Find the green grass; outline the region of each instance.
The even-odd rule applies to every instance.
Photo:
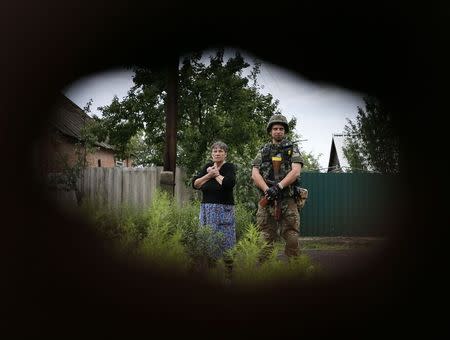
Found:
[[[374,244],[370,242],[353,242],[349,241],[345,242],[338,242],[326,241],[322,242],[318,241],[301,241],[300,245],[301,249],[310,250],[346,250],[371,247]]]
[[[198,201],[186,205],[180,206],[165,193],[157,192],[150,206],[144,210],[139,210],[124,206],[113,210],[102,207],[92,203],[85,203],[82,209],[89,218],[107,247],[122,257],[129,257],[139,260],[147,261],[153,266],[179,272],[188,275],[195,275],[200,273],[205,277],[215,282],[223,283],[227,282],[227,270],[223,259],[215,261],[213,257],[218,241],[223,235],[214,232],[208,226],[199,226],[198,216],[200,205]],[[300,278],[309,279],[320,272],[311,262],[308,256],[302,255],[287,262],[280,261],[277,256],[284,246],[281,242],[276,242],[274,248],[269,257],[264,263],[258,265],[259,252],[266,246],[252,221],[252,214],[242,206],[237,205],[236,210],[237,245],[226,254],[233,261],[232,282],[239,285],[262,284],[293,278]]]

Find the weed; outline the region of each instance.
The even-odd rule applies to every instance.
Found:
[[[212,280],[219,282],[223,282],[229,278],[229,272],[232,264],[232,279],[234,284],[244,284],[265,283],[295,277],[309,278],[317,272],[307,256],[303,255],[286,262],[279,261],[278,254],[283,249],[283,244],[279,242],[275,243],[269,258],[259,265],[258,259],[261,252],[267,246],[252,221],[252,213],[242,206],[238,205],[236,210],[237,241],[236,246],[226,252],[227,264],[223,258],[217,258],[217,254],[221,252],[219,246],[223,237],[221,233],[214,232],[209,226],[200,226],[198,217],[200,206],[198,201],[180,206],[164,192],[156,192],[149,207],[144,211],[125,206],[115,209],[108,209],[92,204],[85,203],[82,208],[89,217],[106,244],[112,247],[124,256],[135,256],[146,259],[153,265],[160,268],[174,270],[180,270],[184,273],[202,273]]]

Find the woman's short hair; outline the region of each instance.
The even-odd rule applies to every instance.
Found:
[[[213,143],[211,147],[211,150],[215,149],[213,148],[218,148],[224,150],[226,152],[228,152],[228,147],[224,142],[220,141],[217,141]]]

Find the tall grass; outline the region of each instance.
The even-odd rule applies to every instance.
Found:
[[[84,204],[82,208],[84,212],[90,219],[107,246],[111,247],[111,251],[117,251],[119,255],[137,257],[163,269],[180,271],[186,274],[202,273],[208,278],[214,281],[225,282],[229,279],[227,268],[223,259],[217,260],[215,255],[219,250],[220,239],[224,236],[220,233],[215,233],[209,226],[199,226],[199,218],[200,203],[196,201],[181,206],[165,193],[157,191],[149,207],[145,210],[124,206],[114,210],[105,208],[91,202]],[[266,246],[252,220],[252,213],[239,203],[236,207],[236,222],[237,244],[225,254],[233,262],[231,278],[233,283],[240,284],[268,283],[274,280],[281,280],[293,277],[307,278],[313,276],[316,271],[306,256],[301,256],[284,263],[278,259],[278,255],[282,250],[283,244],[277,242],[268,259],[261,264],[258,263],[259,253]]]
[[[231,255],[233,259],[233,282],[246,285],[258,283],[265,284],[269,284],[275,281],[280,281],[293,278],[311,278],[317,271],[310,261],[309,257],[302,255],[284,262],[279,259],[285,245],[280,242],[275,242],[272,250],[268,258],[262,263],[259,262],[260,253],[268,246],[262,239],[260,234],[254,224],[249,224],[246,229],[245,232],[236,245],[231,251]]]

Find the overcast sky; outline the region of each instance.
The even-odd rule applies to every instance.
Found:
[[[302,137],[301,147],[307,152],[311,152],[317,157],[320,153],[319,162],[321,168],[327,168],[331,146],[332,134],[342,132],[347,122],[346,117],[354,121],[357,113],[357,106],[364,107],[362,98],[363,94],[353,92],[328,84],[319,84],[310,82],[286,69],[264,62],[261,67],[261,72],[259,76],[259,83],[263,86],[262,93],[272,93],[274,98],[279,100],[279,106],[283,114],[289,119],[295,116],[297,120],[297,131]],[[100,114],[96,107],[110,104],[115,94],[121,99],[125,96],[132,85],[132,71],[122,69],[118,69],[93,75],[89,77],[79,79],[63,90],[64,94],[79,106],[83,108],[92,97],[91,113]]]

